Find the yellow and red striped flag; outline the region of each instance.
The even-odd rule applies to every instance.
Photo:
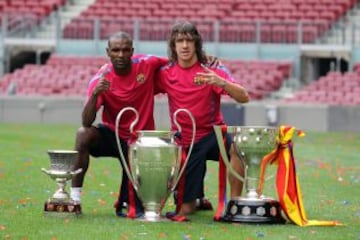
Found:
[[[300,137],[305,135],[303,131],[299,130],[292,126],[285,126],[279,126],[279,132],[277,138],[277,148],[263,158],[261,165],[260,175],[259,190],[261,193],[263,187],[265,171],[266,166],[268,163],[273,164],[277,164],[278,166],[276,178],[276,187],[280,204],[288,219],[298,226],[330,226],[343,225],[336,221],[308,220],[303,205],[300,184],[297,177],[296,172],[295,160],[293,154],[293,146],[292,139],[295,133]]]

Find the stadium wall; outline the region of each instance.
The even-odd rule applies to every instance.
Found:
[[[264,103],[260,102],[254,102],[242,105],[231,102],[222,102],[222,109],[226,122],[230,125],[271,125],[288,124],[304,130],[325,132],[330,131],[339,131],[360,132],[360,126],[359,122],[360,116],[360,106],[354,106],[350,107],[342,106],[278,104],[269,102]],[[81,112],[84,100],[83,98],[69,98],[43,97],[0,97],[0,122],[25,123],[64,124],[70,124],[81,125]],[[156,99],[155,113],[156,121],[158,128],[169,128],[169,118],[167,102],[164,98]]]
[[[260,59],[291,60],[295,59],[299,57],[299,45],[268,44],[245,43],[241,44],[235,43],[210,43],[204,43],[204,49],[210,54],[221,58],[236,59],[243,59],[247,60]],[[107,41],[87,40],[79,40],[75,41],[62,39],[57,42],[56,51],[57,53],[67,55],[67,54],[80,56],[99,55],[105,56],[106,54],[105,50],[107,46]],[[135,51],[138,53],[151,54],[161,56],[167,56],[167,43],[164,41],[141,41],[141,44],[135,40],[134,45]]]
[[[252,60],[254,59],[287,60],[292,60],[295,64],[301,55],[301,48],[305,46],[312,46],[316,52],[316,48],[322,48],[326,47],[326,51],[336,53],[339,46],[345,46],[343,45],[301,45],[293,44],[289,45],[283,44],[268,44],[244,43],[240,44],[236,43],[211,43],[204,43],[204,47],[207,53],[216,56],[220,58]],[[67,55],[66,54],[84,56],[98,55],[105,56],[106,54],[107,41],[89,40],[72,40],[60,39],[56,45],[56,53]],[[167,43],[164,41],[141,41],[141,43],[135,41],[134,45],[136,53],[142,53],[163,56],[167,56]],[[355,63],[360,62],[360,46],[345,45],[348,47],[347,51],[350,56],[349,60]],[[343,47],[340,51],[344,51]]]

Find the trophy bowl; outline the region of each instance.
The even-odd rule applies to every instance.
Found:
[[[277,140],[278,128],[266,126],[227,126],[227,132],[232,136],[234,148],[236,153],[244,162],[244,177],[240,176],[236,171],[232,169],[228,159],[222,139],[221,126],[214,126],[221,154],[230,173],[235,176],[244,183],[244,190],[242,196],[235,197],[230,200],[227,206],[225,214],[222,220],[230,222],[259,223],[284,223],[285,221],[281,215],[280,203],[276,200],[270,197],[266,197],[259,188],[261,163],[265,155],[266,155],[276,148],[277,144]]]
[[[161,211],[163,208],[165,203],[174,187],[179,176],[181,160],[181,147],[174,142],[176,132],[166,131],[137,131],[138,137],[137,141],[129,146],[129,168],[132,169],[131,173],[131,178],[135,189],[139,197],[142,201],[145,210],[144,219],[150,221],[161,221]]]
[[[40,169],[51,178],[57,182],[58,188],[56,192],[45,202],[44,207],[44,213],[55,213],[55,215],[59,215],[65,213],[77,214],[81,213],[81,208],[80,204],[73,202],[70,197],[66,189],[66,182],[71,179],[75,175],[81,172],[83,169],[77,169],[76,171],[72,171],[73,164],[76,160],[79,152],[72,150],[48,150],[48,154],[50,159],[50,170],[44,168]]]
[[[129,143],[128,156],[128,162],[125,158],[121,146],[118,131],[116,131],[116,138],[120,156],[124,169],[138,196],[141,200],[144,208],[144,216],[138,220],[151,222],[168,221],[168,219],[161,214],[161,212],[171,192],[174,191],[184,171],[192,149],[195,137],[195,121],[190,112],[184,109],[178,109],[174,114],[174,119],[179,131],[159,131],[155,130],[143,131],[138,131],[134,132],[132,129],[137,122],[139,117],[137,112],[133,107],[128,107],[121,110],[117,116],[116,129],[118,129],[121,117],[124,112],[130,110],[135,113],[136,119],[130,127],[130,131],[137,138]],[[186,112],[192,121],[193,125],[193,133],[192,140],[187,157],[183,163],[181,157],[182,147],[177,138],[181,132],[181,128],[176,120],[176,114],[182,111]]]

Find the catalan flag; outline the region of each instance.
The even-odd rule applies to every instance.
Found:
[[[278,166],[276,177],[276,187],[280,204],[282,209],[290,221],[299,226],[330,226],[343,225],[336,221],[308,220],[305,211],[303,204],[300,186],[296,173],[295,158],[294,160],[292,139],[295,133],[300,137],[306,135],[301,131],[292,126],[280,126],[277,138],[277,148],[263,158],[261,165],[260,175],[259,192],[262,192],[265,170],[267,164],[277,164]]]

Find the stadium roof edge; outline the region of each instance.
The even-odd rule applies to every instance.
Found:
[[[300,48],[301,54],[308,57],[321,57],[325,58],[332,57],[341,57],[349,61],[351,58],[351,53],[352,49],[350,45],[301,45]]]
[[[4,41],[4,46],[8,47],[17,48],[24,50],[32,50],[37,51],[35,50],[51,51],[55,50],[56,46],[56,39],[37,39],[11,38],[5,38]]]

